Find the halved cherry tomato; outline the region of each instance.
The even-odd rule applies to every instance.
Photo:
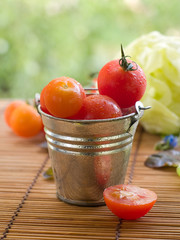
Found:
[[[157,199],[157,197],[156,193],[147,189],[141,188],[137,186],[133,185],[129,185],[121,184],[122,185],[117,185],[109,187],[105,189],[103,195],[104,195],[104,199],[107,206],[114,214],[120,218],[128,220],[133,220],[141,217],[148,213],[153,206]]]
[[[83,105],[81,109],[76,115],[71,118],[74,119],[82,119],[86,120],[101,119],[114,118],[122,116],[122,113],[120,108],[116,102],[114,100],[107,96],[103,95],[91,95],[87,97],[86,97],[84,101]]]
[[[12,129],[16,135],[27,138],[30,137],[36,136],[42,129],[42,121],[40,116],[37,111],[33,106],[27,104],[23,104],[19,106],[13,111],[11,118],[11,120],[10,124]]]
[[[146,87],[146,78],[144,73],[140,66],[139,66],[134,62],[131,60],[127,60],[122,48],[122,58],[111,61],[104,65],[100,71],[98,77],[98,85],[99,93],[105,95],[109,96],[117,102],[121,108],[127,108],[132,106],[135,105],[136,101],[140,100],[144,94]]]
[[[4,113],[4,117],[6,122],[9,127],[11,127],[10,121],[11,123],[11,117],[13,112],[16,108],[22,104],[25,104],[25,102],[21,100],[15,100],[11,102],[6,108]]]
[[[46,86],[46,89],[44,95],[44,99],[45,105],[47,109],[53,116],[63,118],[67,118],[74,115],[79,111],[83,104],[84,98],[86,97],[85,92],[81,84],[74,79],[67,77],[61,77],[53,80]]]

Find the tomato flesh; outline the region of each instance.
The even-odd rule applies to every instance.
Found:
[[[157,194],[152,191],[133,185],[128,185],[122,184],[120,185],[112,186],[104,190],[104,194],[103,192],[105,202],[107,206],[112,212],[113,213],[120,218],[128,220],[134,220],[143,216],[150,211],[157,199]]]

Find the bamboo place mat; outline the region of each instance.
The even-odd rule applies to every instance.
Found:
[[[12,132],[6,125],[3,118],[3,112],[8,101],[0,101],[0,233],[1,240],[7,239],[12,240],[43,240],[58,240],[56,239],[65,240],[76,239],[87,240],[116,240],[121,239],[125,240],[156,239],[180,239],[180,179],[176,174],[174,169],[151,169],[144,166],[144,162],[148,155],[154,153],[154,145],[159,139],[159,137],[145,133],[140,126],[138,129],[134,141],[125,182],[131,184],[150,189],[157,193],[158,199],[155,205],[147,215],[135,221],[130,221],[120,220],[109,211],[106,206],[94,207],[82,207],[70,205],[59,200],[56,197],[55,185],[53,181],[44,180],[41,173],[50,166],[50,162],[47,152],[42,150],[39,145],[43,139],[42,135],[32,139],[23,139],[15,136]]]

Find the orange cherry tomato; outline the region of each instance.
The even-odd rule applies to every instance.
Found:
[[[83,104],[84,98],[86,97],[85,92],[83,88],[80,83],[79,84],[76,80],[69,77],[62,77],[52,80],[46,87],[46,89],[44,95],[44,99],[45,105],[47,109],[53,116],[62,118],[66,118],[70,117],[74,115],[79,111]]]
[[[107,206],[114,214],[120,218],[128,220],[133,220],[141,217],[148,213],[153,206],[157,199],[157,194],[152,191],[133,185],[129,185],[121,184],[122,185],[117,185],[109,187],[105,189],[103,195],[104,195],[104,199]]]
[[[40,97],[40,103],[42,111],[43,111],[48,114],[50,114],[46,107],[44,97],[47,85],[46,85],[41,92]]]
[[[27,104],[23,104],[19,106],[13,111],[11,118],[11,122],[10,124],[13,131],[16,135],[27,138],[30,137],[36,136],[42,129],[42,121],[40,116],[37,111],[33,106]]]
[[[25,102],[21,100],[14,100],[16,101],[12,101],[6,108],[4,113],[4,117],[6,122],[9,127],[11,127],[10,121],[11,123],[11,117],[13,112],[16,108],[22,104],[25,104]]]

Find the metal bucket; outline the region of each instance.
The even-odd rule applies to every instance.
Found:
[[[129,157],[132,146],[133,139],[139,120],[142,116],[145,109],[141,102],[137,102],[135,106],[135,112],[125,116],[112,119],[98,120],[70,120],[57,118],[47,114],[42,111],[40,105],[38,107],[39,112],[41,115],[48,145],[48,149],[51,160],[58,198],[65,202],[77,205],[92,206],[104,205],[103,194],[104,189],[110,186],[124,183]]]

